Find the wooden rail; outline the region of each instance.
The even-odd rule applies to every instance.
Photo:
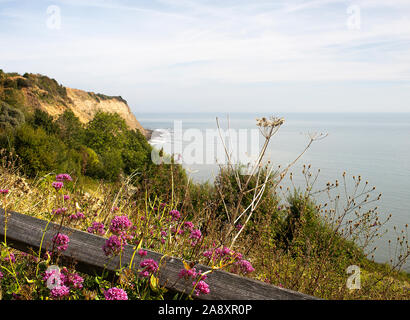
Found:
[[[199,299],[210,300],[308,300],[317,298],[297,292],[219,270],[214,270],[206,280],[211,290],[208,295],[200,295]],[[119,266],[119,256],[112,259],[107,258],[102,249],[106,239],[99,236],[63,226],[60,231],[70,237],[70,242],[67,250],[63,252],[61,257],[63,263],[75,261],[77,270],[86,273],[93,274],[106,268],[112,275]],[[8,212],[7,227],[7,244],[11,247],[26,252],[38,251],[44,233],[42,250],[51,249],[52,238],[57,232],[59,226],[53,222],[48,225],[46,221],[15,212]],[[192,283],[178,278],[178,274],[184,267],[182,260],[174,257],[164,257],[159,274],[159,282],[168,289],[180,292],[190,293],[192,289]],[[133,254],[133,246],[127,245],[124,250],[121,259],[122,266],[129,265]],[[0,242],[4,240],[5,222],[5,212],[0,207]],[[162,254],[147,250],[147,255],[144,259],[150,258],[159,261],[163,256]],[[132,269],[137,270],[142,259],[136,254],[133,262]],[[198,264],[195,268],[204,272],[211,269],[206,266]]]

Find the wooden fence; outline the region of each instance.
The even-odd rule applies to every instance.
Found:
[[[255,280],[218,270],[214,270],[208,277],[206,281],[211,289],[209,295],[200,295],[199,299],[210,300],[308,300],[317,298]],[[60,231],[70,237],[70,242],[67,250],[62,253],[62,264],[76,261],[76,270],[92,275],[106,268],[112,275],[119,266],[119,256],[112,259],[107,258],[102,249],[106,239],[99,236],[63,226]],[[51,248],[52,238],[57,232],[59,225],[50,222],[48,226],[46,221],[15,212],[8,212],[7,227],[7,245],[15,249],[30,253],[34,250],[38,252],[41,241],[44,234],[42,250]],[[168,289],[178,292],[190,293],[192,289],[192,283],[178,278],[178,274],[184,267],[182,260],[174,257],[164,257],[159,253],[147,250],[147,255],[144,259],[150,258],[159,261],[162,257],[166,264],[162,263],[159,274],[159,282]],[[122,266],[129,265],[133,255],[133,246],[127,245],[124,250],[121,259]],[[5,212],[0,207],[0,241],[4,240],[5,222]],[[142,259],[136,254],[133,261],[132,269],[137,270]],[[211,269],[206,266],[198,264],[194,267],[205,272]]]

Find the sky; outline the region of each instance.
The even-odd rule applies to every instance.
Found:
[[[410,112],[410,0],[194,0],[157,0],[141,1],[119,0],[58,0],[52,1],[0,0],[0,68],[7,72],[40,73],[54,78],[65,86],[122,97],[127,100],[133,113],[154,112],[391,112]]]

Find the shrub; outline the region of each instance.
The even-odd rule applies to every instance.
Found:
[[[19,110],[15,108],[13,108],[6,103],[0,101],[0,128],[17,128],[17,127],[25,122],[25,118],[23,113]]]
[[[55,134],[59,133],[59,128],[53,120],[53,117],[48,114],[40,109],[35,109],[33,116],[29,119],[29,122],[33,128],[41,128],[48,134]]]
[[[50,135],[41,127],[35,129],[25,123],[16,130],[15,139],[15,150],[20,157],[24,165],[24,169],[28,175],[33,176],[40,173],[46,173],[57,169],[65,156],[66,148],[63,142],[54,136]]]

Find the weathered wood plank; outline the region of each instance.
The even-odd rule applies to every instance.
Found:
[[[211,291],[209,295],[201,295],[199,299],[212,300],[289,300],[312,299],[316,298],[297,292],[267,284],[263,282],[243,277],[223,271],[217,270],[208,275],[207,283],[209,284]],[[105,268],[112,273],[119,267],[119,257],[112,259],[107,258],[102,249],[106,239],[102,237],[63,226],[60,232],[68,235],[71,239],[68,248],[62,255],[63,262],[75,261],[77,270],[87,273],[99,272]],[[52,237],[57,233],[59,226],[53,222],[47,226],[47,222],[30,216],[14,212],[8,212],[7,233],[7,244],[11,247],[27,252],[32,249],[38,252],[43,233],[46,228],[42,247],[43,251],[52,247]],[[178,273],[184,267],[181,259],[170,257],[164,257],[160,272],[160,283],[170,290],[189,293],[192,288],[192,282],[178,279]],[[133,246],[127,245],[122,254],[121,261],[123,266],[129,265],[133,254]],[[4,210],[0,208],[0,239],[4,238],[5,215]],[[147,256],[143,259],[149,258],[159,261],[164,255],[148,250]],[[137,270],[142,259],[136,253],[132,268]],[[196,265],[196,270],[209,271],[209,267],[202,265]]]

